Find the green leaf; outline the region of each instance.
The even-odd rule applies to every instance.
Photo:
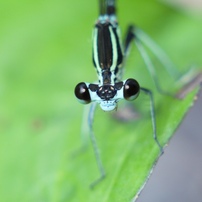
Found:
[[[104,166],[108,176],[91,191],[89,187],[90,183],[97,178],[99,174],[91,145],[82,154],[72,157],[72,153],[80,147],[81,143],[80,137],[81,119],[84,107],[77,102],[73,93],[75,85],[81,81],[92,82],[97,78],[92,63],[92,46],[91,42],[92,28],[98,14],[98,2],[93,0],[85,1],[37,1],[9,0],[0,4],[0,45],[0,167],[0,201],[29,201],[84,202],[98,201],[102,202],[121,201],[130,201],[144,183],[159,154],[159,150],[152,137],[151,121],[149,115],[149,102],[146,96],[141,95],[134,103],[138,110],[139,118],[126,123],[121,123],[113,118],[110,113],[104,113],[98,108],[95,115],[94,128]],[[143,29],[166,51],[179,69],[186,71],[190,65],[195,64],[199,66],[202,62],[201,54],[202,50],[202,36],[201,17],[188,15],[158,2],[149,0],[141,1],[118,1],[118,16],[123,34],[128,23],[134,23]],[[156,91],[152,81],[138,53],[134,47],[128,60],[125,78],[130,77],[138,78],[142,86],[151,88],[154,92],[157,117],[157,129],[159,140],[163,146],[167,143],[189,109],[197,92],[198,88],[189,93],[185,99],[179,100],[160,95]],[[157,68],[160,81],[165,88],[173,92],[176,86],[170,84],[164,71]]]

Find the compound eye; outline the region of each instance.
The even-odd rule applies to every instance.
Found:
[[[124,98],[127,100],[131,101],[135,99],[139,95],[140,87],[137,81],[133,79],[127,79],[124,85],[124,90],[123,88],[124,94]]]
[[[83,104],[87,104],[91,102],[91,99],[88,87],[87,86],[84,82],[82,82],[78,84],[77,85],[75,88],[75,95],[79,101],[80,102]]]

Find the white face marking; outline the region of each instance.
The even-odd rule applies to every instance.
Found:
[[[114,100],[110,101],[102,101],[100,102],[100,106],[103,111],[110,111],[114,110],[117,106],[117,102]]]
[[[117,90],[116,94],[112,99],[108,100],[104,100],[100,98],[97,94],[97,92],[93,91],[92,92],[89,88],[90,97],[91,97],[91,102],[98,102],[96,103],[100,104],[101,109],[105,111],[110,111],[114,110],[117,106],[118,101],[122,99],[124,99],[123,91],[124,85],[120,88],[122,89]],[[89,87],[90,83],[86,83],[87,86]],[[123,85],[125,82],[124,80]]]

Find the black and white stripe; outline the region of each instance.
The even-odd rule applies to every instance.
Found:
[[[106,84],[113,84],[118,80],[117,77],[120,68],[123,60],[123,55],[121,46],[120,41],[120,37],[118,25],[115,19],[115,16],[103,15],[104,16],[100,16],[98,21],[95,26],[94,30],[93,39],[93,61],[94,65],[97,70],[99,80],[101,85]]]

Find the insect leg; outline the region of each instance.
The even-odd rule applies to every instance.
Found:
[[[136,26],[134,30],[136,38],[138,38],[144,45],[148,47],[160,62],[167,71],[170,76],[173,80],[174,82],[178,81],[177,82],[176,84],[182,87],[189,84],[192,80],[193,79],[195,79],[199,73],[197,66],[193,65],[188,68],[187,70],[183,71],[179,71],[173,63],[167,54],[159,47],[157,43],[150,38],[144,31],[137,27]],[[175,95],[175,98],[179,98],[178,95]]]
[[[160,143],[159,142],[157,135],[156,128],[156,123],[155,110],[154,101],[152,91],[151,91],[148,89],[141,87],[141,89],[140,87],[141,91],[148,95],[150,99],[150,110],[152,123],[153,133],[153,137],[158,146],[160,150],[160,154],[164,154],[162,153],[164,152],[162,147]]]
[[[181,76],[180,72],[178,71],[176,67],[165,52],[164,52],[162,48],[158,46],[158,44],[147,35],[144,31],[139,28],[135,27],[135,29],[134,31],[137,38],[148,47],[161,63],[165,68],[172,78],[177,79]]]
[[[139,39],[136,35],[134,26],[129,26],[125,42],[125,54],[127,54],[129,49],[129,47],[132,41],[134,41],[143,59],[150,74],[151,75],[157,89],[161,94],[167,95],[173,97],[174,97],[174,95],[170,93],[163,90],[160,85],[159,82],[154,66],[151,60],[144,47]]]
[[[89,128],[87,126],[87,121],[86,121],[88,117],[89,110],[89,106],[87,104],[84,108],[82,118],[82,123],[80,133],[81,139],[81,143],[82,143],[80,147],[70,155],[72,156],[70,157],[74,158],[83,153],[87,150],[88,144],[89,142],[87,136],[89,132]]]
[[[91,183],[90,187],[92,188],[96,185],[102,180],[104,179],[106,174],[105,175],[105,171],[103,167],[101,159],[98,148],[95,136],[93,130],[93,123],[94,113],[96,108],[96,104],[95,102],[91,104],[88,118],[88,122],[90,131],[90,137],[92,144],[96,160],[98,168],[100,173],[100,177],[97,179],[92,183]]]

